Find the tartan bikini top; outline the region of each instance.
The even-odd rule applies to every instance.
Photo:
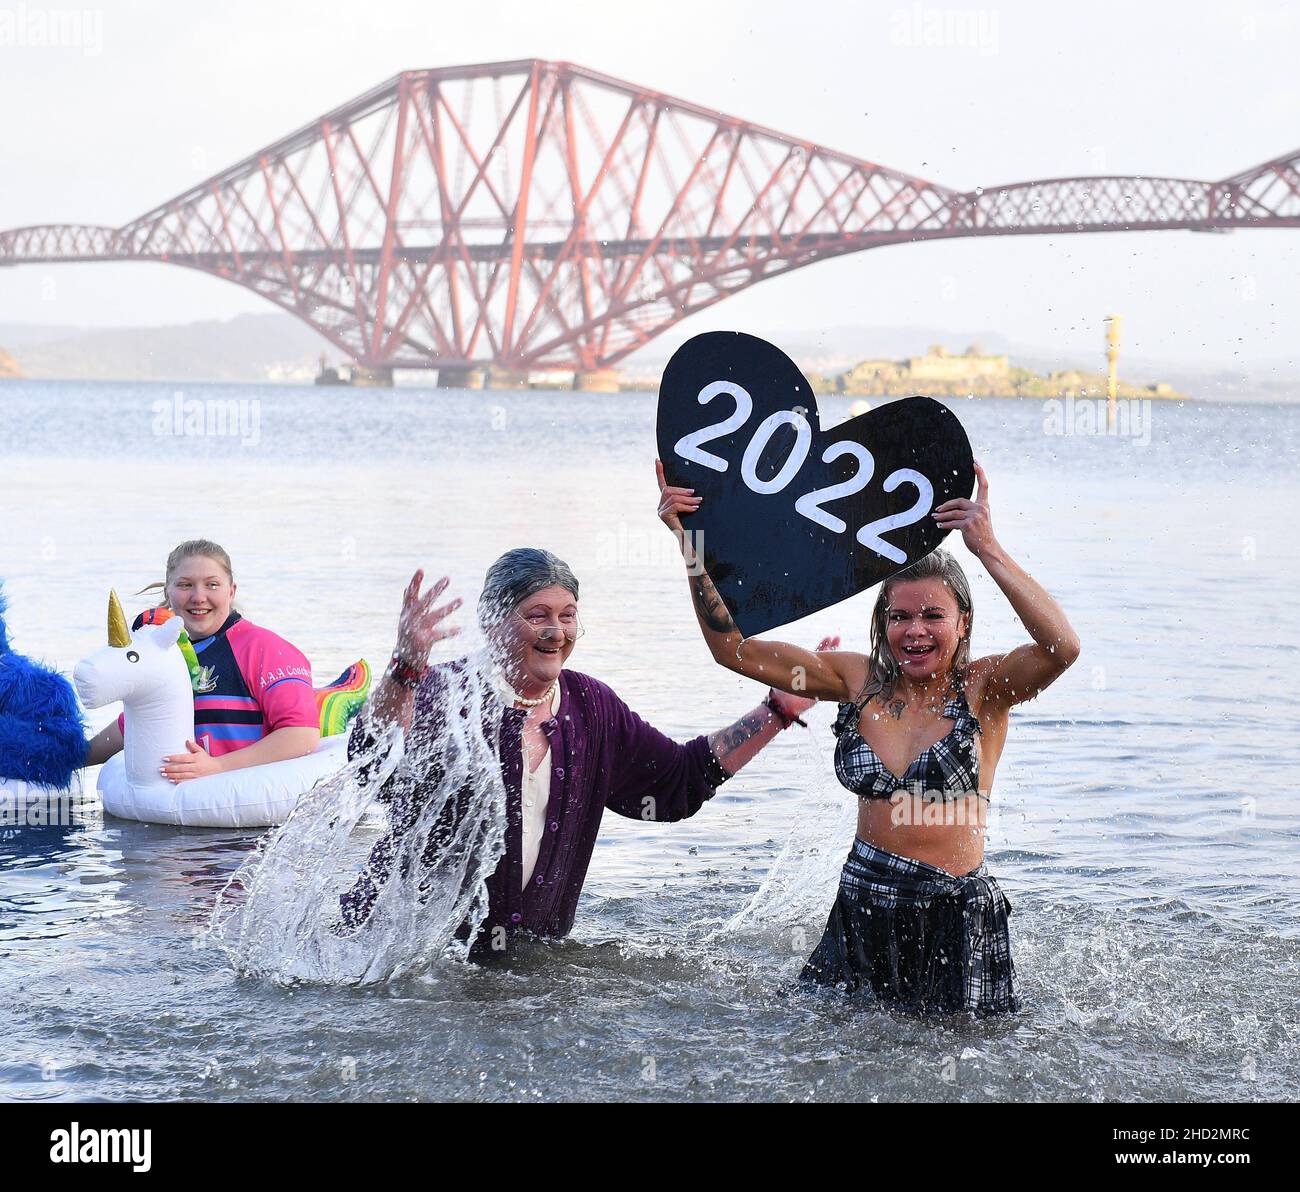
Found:
[[[887,798],[900,789],[917,796],[951,799],[979,792],[979,759],[974,742],[975,734],[983,734],[979,720],[971,711],[964,692],[959,686],[957,693],[945,703],[942,716],[954,720],[954,727],[944,738],[927,748],[914,760],[901,777],[891,773],[859,732],[860,715],[870,697],[859,702],[842,704],[833,728],[838,738],[835,751],[835,772],[842,784],[863,799]]]

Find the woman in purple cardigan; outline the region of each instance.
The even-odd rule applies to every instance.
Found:
[[[636,820],[675,821],[694,815],[719,787],[815,701],[770,689],[765,700],[730,726],[679,745],[644,721],[604,682],[564,667],[583,631],[578,615],[578,582],[567,565],[547,551],[523,547],[503,555],[489,568],[477,610],[493,657],[500,721],[495,735],[506,796],[505,850],[487,883],[489,910],[469,953],[474,960],[505,950],[517,930],[556,938],[569,933],[605,808]],[[371,748],[380,734],[398,724],[408,741],[439,737],[448,685],[465,682],[466,658],[432,668],[426,662],[432,644],[459,631],[445,622],[462,601],[435,604],[449,582],[445,577],[422,596],[423,571],[417,571],[405,592],[393,657],[382,679],[351,731],[349,756]],[[373,848],[364,876],[341,898],[341,928],[353,929],[365,922],[428,795],[441,777],[435,766],[421,778],[402,784],[391,778],[377,794],[389,807],[389,833]],[[453,841],[463,807],[453,798],[421,857],[429,865]]]

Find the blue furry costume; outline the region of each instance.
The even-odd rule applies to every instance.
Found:
[[[8,603],[0,589],[0,781],[13,780],[56,788],[68,787],[75,771],[82,767],[88,750],[82,713],[70,683],[62,675],[10,650],[4,615]]]

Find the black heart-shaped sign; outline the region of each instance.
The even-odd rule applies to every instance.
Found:
[[[740,332],[713,332],[693,337],[676,352],[665,369],[659,392],[657,438],[667,484],[692,488],[703,498],[700,508],[681,520],[742,634],[753,636],[839,602],[882,581],[934,550],[949,531],[939,529],[930,514],[943,501],[972,495],[975,478],[970,444],[958,418],[937,400],[919,396],[895,401],[822,432],[816,397],[796,365],[772,344]]]

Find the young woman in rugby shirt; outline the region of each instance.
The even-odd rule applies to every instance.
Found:
[[[213,541],[198,539],[181,543],[168,556],[165,581],[145,589],[162,588],[165,607],[182,618],[201,669],[195,697],[195,738],[187,742],[187,753],[159,758],[160,772],[174,783],[206,775],[303,756],[313,751],[320,739],[319,718],[308,661],[296,647],[271,631],[251,623],[233,608],[236,589],[229,554]],[[86,765],[100,765],[123,748],[123,720],[121,716],[91,741]],[[146,613],[136,618],[136,629],[150,616]]]

